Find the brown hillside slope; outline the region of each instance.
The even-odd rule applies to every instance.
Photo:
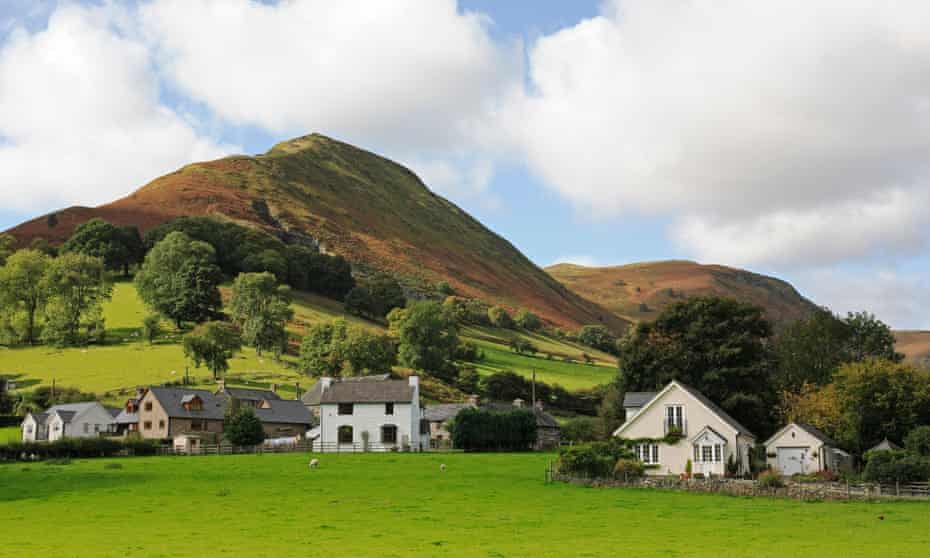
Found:
[[[118,224],[135,224],[144,230],[178,216],[210,215],[230,219],[280,235],[311,235],[328,252],[344,255],[362,272],[377,269],[392,271],[408,286],[429,289],[439,281],[448,281],[458,293],[514,308],[527,307],[554,324],[573,328],[584,324],[603,323],[619,332],[629,324],[600,306],[574,294],[531,262],[511,244],[448,201],[430,191],[411,171],[380,156],[316,134],[281,143],[262,156],[233,156],[216,161],[192,164],[155,180],[129,196],[98,208],[73,207],[23,224],[10,231],[22,245],[40,236],[56,243],[67,239],[76,225],[97,216]]]
[[[704,265],[689,261],[659,261],[598,268],[567,264],[558,264],[545,268],[550,274],[578,294],[609,309],[625,319],[636,322],[652,320],[668,305],[689,297],[705,295],[724,296],[755,304],[765,309],[768,317],[776,323],[794,320],[806,315],[815,307],[813,303],[802,296],[788,282],[743,270],[717,265]]]
[[[895,331],[896,345],[896,349],[906,355],[906,361],[912,364],[923,367],[930,367],[930,331],[910,330],[903,330],[901,331]]]

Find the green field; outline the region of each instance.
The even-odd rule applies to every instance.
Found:
[[[320,470],[308,471],[306,454],[177,458],[171,457],[75,461],[68,465],[0,464],[0,556],[381,556],[643,556],[782,557],[786,556],[901,557],[925,556],[930,540],[930,505],[923,503],[816,503],[636,490],[594,489],[543,483],[543,471],[549,454],[352,455],[323,455]],[[439,471],[440,462],[448,465],[445,474]]]
[[[20,441],[21,437],[21,432],[20,427],[16,426],[10,427],[4,427],[0,428],[0,444],[4,444],[15,441]]]
[[[105,306],[104,311],[108,332],[106,345],[59,349],[46,346],[10,348],[0,347],[0,373],[14,375],[24,389],[51,382],[96,393],[109,403],[121,403],[131,388],[180,380],[187,370],[196,385],[210,385],[213,379],[206,368],[196,369],[184,358],[179,336],[168,323],[163,323],[166,333],[152,346],[140,340],[139,331],[147,311],[131,283],[122,282],[115,285],[113,298]],[[560,384],[569,389],[590,387],[611,380],[615,372],[608,355],[589,350],[601,365],[592,366],[562,361],[558,354],[580,358],[583,347],[533,334],[506,332],[489,328],[468,328],[463,333],[465,338],[475,340],[483,349],[487,358],[477,368],[484,375],[503,370],[510,370],[529,376],[535,368],[541,381]],[[230,379],[236,383],[280,383],[290,387],[298,381],[308,385],[310,380],[302,376],[292,367],[293,357],[285,357],[282,362],[258,357],[252,349],[245,348],[231,360]],[[344,316],[342,305],[338,302],[306,293],[295,293],[295,318],[289,329],[297,337],[311,324]],[[555,360],[514,354],[506,345],[511,335],[520,335],[529,339],[543,351],[557,355]],[[350,322],[375,329],[384,329],[381,325],[348,316]]]

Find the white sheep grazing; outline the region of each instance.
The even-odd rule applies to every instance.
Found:
[[[309,463],[309,467],[310,469],[314,469],[318,468],[319,464],[319,460],[315,458],[312,458]]]
[[[440,466],[440,470],[441,472],[445,472],[446,470],[446,466],[445,464],[441,464]]]

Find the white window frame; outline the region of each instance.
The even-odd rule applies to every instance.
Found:
[[[656,465],[660,464],[659,444],[655,443],[651,443],[647,444],[637,444],[634,448],[634,453],[637,459],[641,461],[643,464],[650,465]]]
[[[683,431],[684,427],[684,406],[681,404],[667,404],[665,414],[665,422],[667,426],[675,426]]]

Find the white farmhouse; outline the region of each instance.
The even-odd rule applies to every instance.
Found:
[[[104,433],[111,433],[115,430],[114,412],[106,408],[98,402],[85,402],[56,405],[41,413],[30,413],[26,415],[22,424],[22,438],[24,442],[45,441],[52,442],[65,437],[76,438],[92,438]]]
[[[673,380],[659,392],[630,392],[625,397],[626,421],[614,432],[614,436],[631,440],[649,440],[633,447],[637,457],[648,466],[647,473],[651,475],[680,475],[685,473],[688,461],[692,461],[692,473],[723,476],[726,472],[727,462],[731,459],[735,462],[740,474],[749,471],[751,452],[756,439],[752,433],[697,390]]]
[[[418,376],[411,376],[406,379],[396,380],[383,377],[347,378],[343,379],[323,377],[305,397],[304,402],[319,417],[319,424],[313,444],[314,451],[421,451],[429,448],[428,426],[423,419],[423,410],[420,406]]]

